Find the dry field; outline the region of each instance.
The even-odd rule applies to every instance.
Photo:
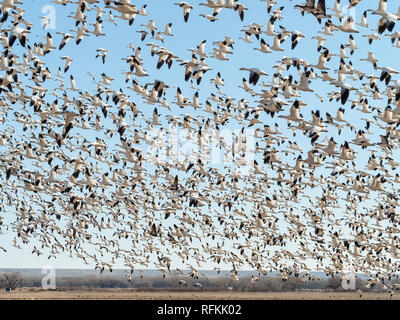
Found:
[[[188,300],[358,300],[362,299],[379,300],[400,300],[400,293],[396,293],[392,297],[387,293],[383,293],[365,292],[361,298],[357,293],[351,292],[283,292],[279,293],[273,292],[132,292],[128,290],[74,291],[34,291],[23,288],[11,293],[0,292],[0,300],[95,300]]]

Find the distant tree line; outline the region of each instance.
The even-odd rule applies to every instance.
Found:
[[[297,277],[291,276],[283,282],[279,276],[264,276],[257,278],[243,277],[236,281],[229,277],[209,278],[203,278],[195,279],[184,276],[173,276],[164,278],[160,277],[133,277],[131,281],[124,277],[109,276],[87,276],[85,277],[57,277],[56,282],[57,290],[66,290],[110,288],[117,288],[134,289],[137,291],[159,291],[163,290],[174,291],[188,291],[199,290],[199,288],[194,286],[195,283],[200,283],[205,291],[224,291],[228,290],[248,292],[287,292],[299,290],[343,291],[341,278],[338,276],[313,280],[309,281],[304,281]],[[22,287],[41,288],[42,282],[42,277],[27,276],[23,277],[19,274],[4,274],[0,276],[0,288],[12,287],[13,290],[18,287]],[[374,286],[369,288],[365,288],[366,280],[357,279],[356,284],[356,288],[365,291],[380,291],[384,288],[380,286]],[[397,279],[394,283],[400,283]]]

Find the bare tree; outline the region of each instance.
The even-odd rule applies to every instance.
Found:
[[[15,290],[19,285],[21,282],[22,278],[20,273],[15,272],[13,273],[4,273],[3,276],[4,285],[6,288],[10,288],[11,290]]]

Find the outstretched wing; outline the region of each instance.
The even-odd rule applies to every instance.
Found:
[[[325,0],[319,0],[317,6],[317,10],[321,12],[325,15],[326,15],[326,7]]]
[[[314,7],[315,5],[315,0],[307,0],[306,6],[309,7]]]

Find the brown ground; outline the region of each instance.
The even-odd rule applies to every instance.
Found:
[[[280,293],[272,292],[182,292],[131,292],[127,290],[86,291],[75,291],[71,292],[65,291],[37,291],[37,292],[22,288],[14,292],[7,293],[0,290],[0,300],[6,299],[13,300],[94,300],[98,299],[117,300],[211,300],[315,300],[319,299],[326,300],[348,300],[353,299],[358,300],[363,299],[384,300],[389,299],[396,300],[400,300],[400,293],[396,293],[392,297],[387,293],[364,292],[361,299],[358,293],[352,292],[284,292]]]

